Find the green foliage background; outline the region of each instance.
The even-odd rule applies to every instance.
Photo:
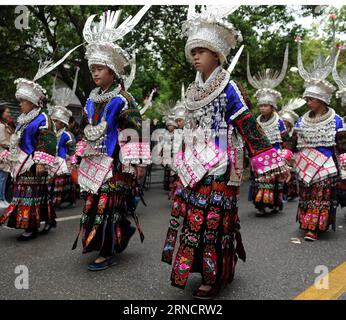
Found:
[[[124,18],[130,14],[134,15],[141,6],[30,6],[29,30],[16,30],[14,22],[18,15],[15,11],[15,6],[0,6],[0,13],[0,94],[0,99],[13,102],[15,89],[13,82],[18,77],[32,78],[37,70],[37,62],[40,58],[58,60],[71,48],[83,42],[82,30],[87,17],[92,14],[100,14],[104,11],[122,9]],[[180,36],[181,25],[186,18],[187,6],[152,6],[133,32],[125,37],[120,45],[131,53],[136,49],[137,63],[136,78],[130,90],[140,103],[147,96],[154,85],[158,86],[158,93],[155,97],[153,106],[145,115],[150,118],[161,118],[163,111],[180,99],[181,83],[187,85],[194,79],[195,73],[192,67],[186,60],[184,53],[185,39]],[[250,53],[252,75],[263,68],[281,69],[285,45],[289,43],[289,69],[297,64],[297,46],[294,40],[296,34],[301,34],[304,64],[308,65],[322,50],[327,55],[331,47],[331,23],[326,19],[324,25],[314,25],[307,31],[298,22],[300,17],[310,15],[316,17],[315,6],[278,6],[241,6],[229,19],[243,35],[245,49],[233,73],[233,78],[241,82],[248,92],[252,100],[254,113],[258,112],[254,97],[255,90],[248,84],[246,77],[246,50]],[[84,58],[85,49],[83,45],[71,55],[69,59],[54,72],[38,81],[49,90],[56,72],[59,78],[72,88],[75,66],[79,65],[81,69],[76,94],[83,105],[93,85],[87,64]],[[290,98],[299,97],[303,91],[303,81],[297,72],[288,71],[287,76],[278,89],[282,93],[283,99],[281,105],[287,102]],[[336,24],[337,36],[346,32],[346,5],[339,10],[329,8],[320,14],[326,15],[332,10],[337,13],[338,18]],[[333,98],[332,105],[339,113],[343,114],[339,101]],[[321,29],[330,36],[326,40],[319,39],[319,33]],[[345,62],[345,54],[342,54],[339,61],[339,69]]]

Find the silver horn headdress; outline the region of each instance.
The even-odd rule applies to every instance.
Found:
[[[123,38],[127,34],[132,31],[146,13],[150,7],[150,5],[145,5],[134,17],[130,16],[117,26],[120,18],[121,10],[113,11],[108,10],[100,16],[100,22],[96,25],[92,26],[96,14],[90,16],[86,22],[83,31],[83,37],[87,43],[85,56],[88,61],[89,68],[94,64],[105,65],[115,72],[117,76],[124,79],[125,86],[126,90],[131,84],[134,77],[136,65],[134,54],[132,59],[129,54],[119,46],[116,42]],[[130,64],[131,66],[131,74],[127,77],[125,77],[125,67]]]
[[[67,125],[69,124],[69,120],[72,115],[71,111],[67,109],[67,106],[72,103],[73,98],[77,87],[78,75],[80,69],[78,66],[76,69],[74,81],[72,90],[66,87],[58,89],[56,87],[56,81],[54,81],[53,86],[53,91],[52,98],[54,105],[51,109],[52,109],[51,119],[58,120]]]
[[[164,122],[165,120],[165,124],[166,128],[168,126],[172,126],[177,127],[177,124],[174,119],[174,113],[171,113],[163,117]]]
[[[288,63],[288,44],[285,50],[283,65],[280,74],[278,71],[274,70],[268,68],[259,72],[254,76],[251,75],[249,57],[249,52],[247,55],[247,78],[250,84],[257,90],[255,96],[257,100],[259,105],[264,104],[268,104],[272,106],[277,109],[277,102],[281,97],[281,93],[274,89],[284,80],[286,74]]]
[[[305,80],[304,86],[305,90],[303,94],[303,98],[310,97],[318,99],[324,102],[329,106],[333,92],[337,89],[330,83],[326,79],[332,71],[334,65],[335,55],[335,50],[333,47],[331,55],[326,58],[321,54],[316,58],[311,66],[307,69],[305,69],[302,61],[301,44],[300,40],[298,38],[298,68],[300,76]]]
[[[202,6],[200,13],[196,12],[195,5],[189,5],[187,19],[183,24],[182,30],[182,34],[188,37],[185,47],[185,54],[188,59],[192,60],[191,52],[194,48],[201,47],[206,48],[218,54],[221,63],[227,61],[227,57],[230,52],[230,50],[235,48],[238,41],[242,41],[241,33],[237,30],[234,27],[226,18],[228,16],[238,9],[239,6],[230,5],[226,6],[207,5],[206,7]]]
[[[339,49],[335,59],[334,67],[333,68],[332,73],[334,80],[338,86],[339,90],[336,92],[336,96],[337,98],[341,98],[341,105],[344,107],[346,107],[346,70],[344,69],[341,74],[338,73],[337,68],[337,63],[340,53],[341,50]]]

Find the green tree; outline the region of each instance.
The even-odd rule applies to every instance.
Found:
[[[13,82],[18,77],[32,77],[37,69],[37,60],[50,58],[56,61],[73,47],[83,42],[82,30],[87,17],[92,14],[100,14],[104,11],[120,9],[120,6],[30,6],[30,29],[21,31],[15,28],[14,23],[16,16],[14,6],[1,6],[0,11],[0,36],[7,41],[0,42],[0,99],[13,100],[15,89]],[[159,88],[153,106],[147,113],[147,117],[159,117],[164,106],[169,106],[171,102],[180,99],[181,83],[187,85],[194,79],[195,73],[190,63],[186,60],[184,49],[186,39],[181,36],[182,22],[186,20],[187,6],[152,6],[135,29],[122,40],[120,45],[130,53],[136,52],[137,62],[137,71],[135,81],[129,90],[140,103],[155,85]],[[304,60],[309,57],[306,52],[312,53],[319,48],[320,40],[306,38],[308,31],[296,22],[297,17],[305,15],[315,15],[314,6],[241,6],[229,19],[243,34],[245,49],[232,75],[237,80],[241,82],[248,91],[253,101],[254,90],[246,81],[246,50],[251,53],[252,70],[253,74],[263,68],[271,68],[280,69],[286,44],[290,44],[289,59],[289,67],[296,66],[297,50],[294,36],[299,33],[304,39],[303,49],[307,44],[308,50],[304,50]],[[83,104],[94,85],[84,56],[86,47],[82,46],[73,53],[66,62],[57,68],[58,77],[72,88],[75,64],[81,67],[76,95]],[[278,89],[282,91],[285,100],[301,95],[303,82],[297,74],[288,72],[288,76]],[[141,6],[121,6],[124,20],[129,14],[134,15]],[[39,81],[49,90],[53,76],[46,76]],[[345,28],[345,23],[340,22],[340,29]],[[345,15],[344,8],[341,14]],[[258,111],[255,105],[254,112]],[[67,63],[71,68],[66,68]]]

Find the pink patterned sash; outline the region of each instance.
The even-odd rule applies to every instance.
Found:
[[[334,161],[332,157],[327,157],[323,154],[317,150],[312,148],[305,148],[295,154],[294,159],[296,171],[298,175],[299,179],[303,180],[306,184],[310,184],[318,182],[323,180],[329,177],[336,175],[338,171]]]

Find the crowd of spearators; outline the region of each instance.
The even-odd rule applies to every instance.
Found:
[[[346,204],[346,133],[343,119],[329,105],[336,88],[326,79],[331,73],[338,87],[336,96],[346,108],[346,79],[340,76],[336,68],[340,52],[332,49],[331,58],[323,63],[315,63],[313,68],[304,69],[300,42],[298,38],[298,71],[304,82],[304,93],[280,108],[281,93],[274,89],[284,81],[288,65],[288,45],[283,55],[283,66],[280,72],[268,68],[252,76],[248,56],[247,77],[250,84],[257,90],[255,96],[260,113],[256,119],[251,112],[251,101],[240,83],[232,79],[231,74],[236,62],[227,60],[231,50],[242,40],[241,33],[225,18],[237,8],[233,7],[207,7],[198,12],[190,5],[187,18],[182,27],[186,37],[185,54],[196,70],[196,79],[182,93],[176,105],[165,119],[166,130],[159,142],[159,150],[164,168],[164,186],[172,202],[172,208],[162,253],[162,261],[172,265],[171,285],[184,289],[191,271],[202,275],[201,285],[193,293],[193,298],[212,299],[233,279],[238,258],[245,261],[246,256],[241,237],[238,210],[239,191],[247,158],[251,170],[249,196],[259,216],[280,213],[287,201],[298,201],[297,219],[307,241],[317,240],[319,234],[335,227],[337,206]],[[16,94],[21,110],[15,126],[10,122],[10,109],[2,105],[0,115],[0,205],[3,209],[0,223],[24,231],[17,240],[28,241],[57,227],[55,209],[65,202],[70,206],[75,206],[78,189],[84,201],[80,222],[80,231],[73,246],[75,250],[80,235],[84,252],[99,251],[98,257],[87,266],[90,271],[104,270],[113,265],[118,254],[125,250],[131,238],[137,229],[143,242],[144,237],[135,210],[140,191],[140,183],[152,161],[149,138],[142,135],[142,121],[140,107],[128,91],[134,76],[125,74],[125,66],[135,67],[134,59],[116,43],[134,28],[150,7],[145,5],[135,16],[116,28],[120,11],[101,14],[99,28],[93,28],[95,14],[87,19],[83,31],[86,47],[86,55],[91,75],[96,87],[90,94],[83,110],[81,125],[83,134],[76,140],[69,125],[72,113],[67,109],[72,91],[66,96],[57,94],[48,112],[46,91],[37,81],[55,68],[59,64],[41,65],[33,80],[21,78],[16,80]],[[12,179],[13,195],[10,204],[6,200],[6,181],[10,173]],[[122,139],[121,135],[127,129],[137,132],[129,139]],[[296,110],[306,104],[309,111],[299,117]],[[242,49],[233,58],[238,59]]]

